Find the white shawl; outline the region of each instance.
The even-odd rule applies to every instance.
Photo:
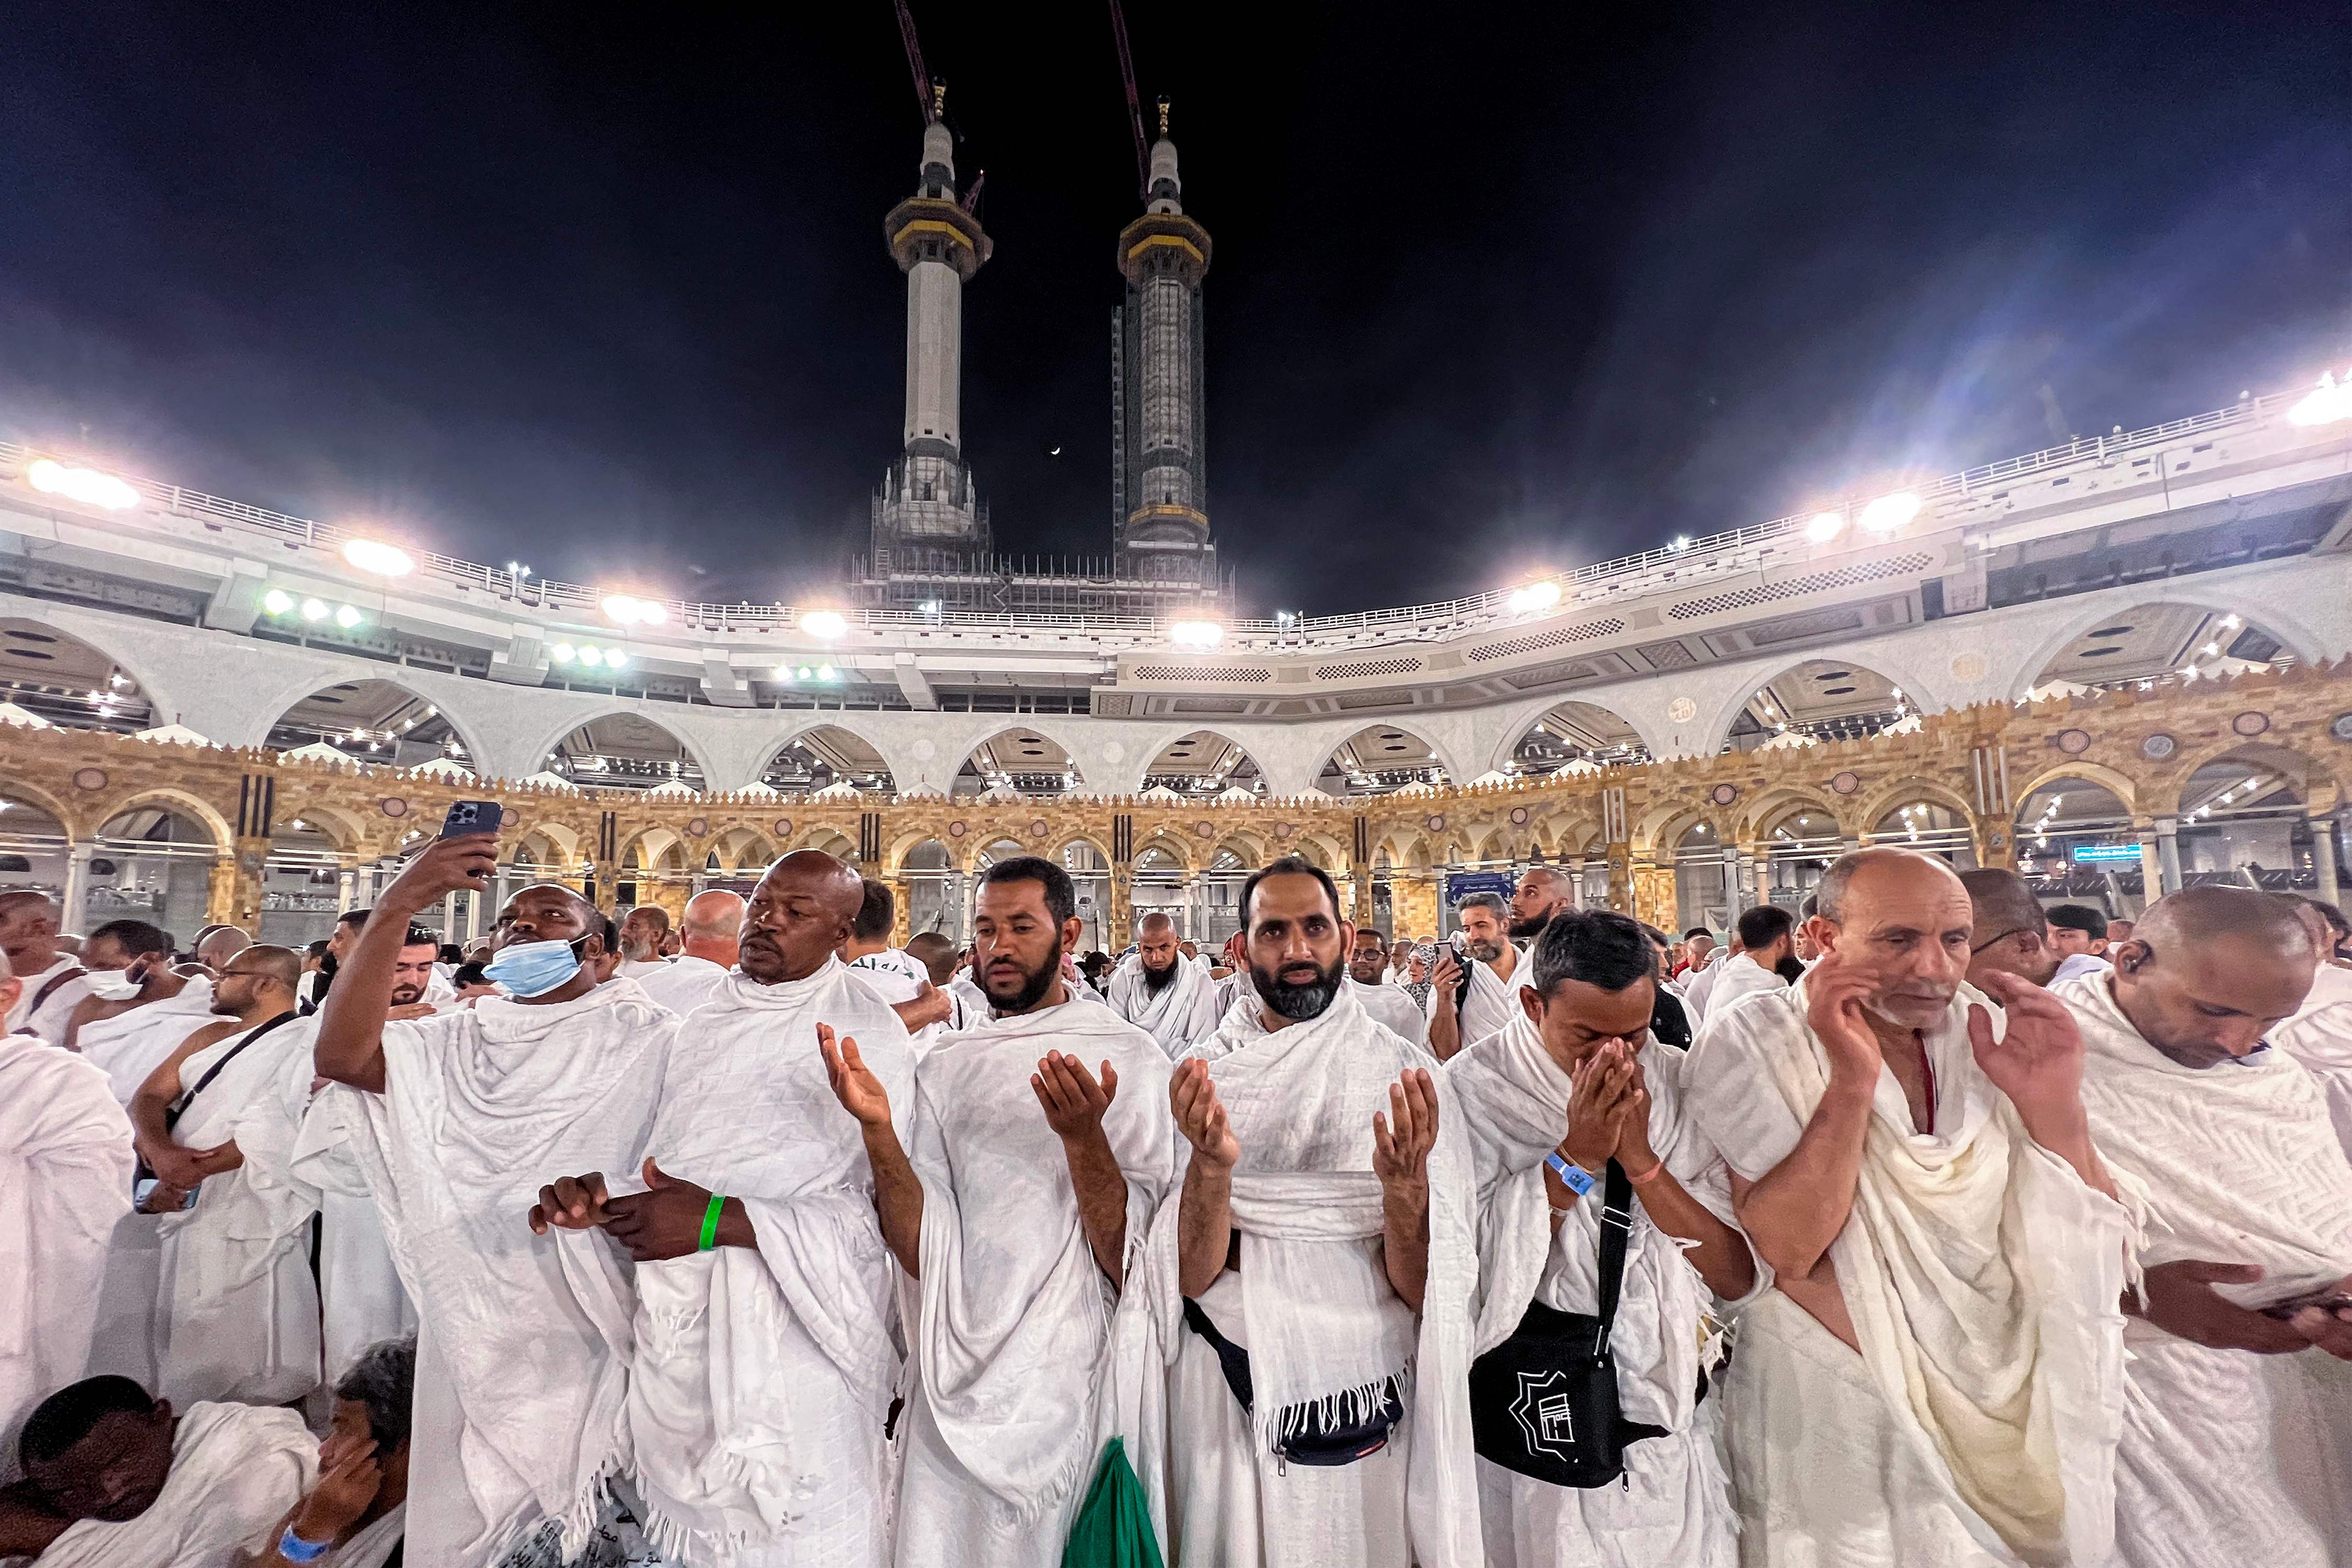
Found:
[[[1139,955],[1122,963],[1110,978],[1107,1000],[1122,1018],[1150,1034],[1172,1059],[1216,1027],[1218,984],[1201,964],[1187,961],[1178,954],[1171,981],[1156,993],[1152,993]]]
[[[1417,1561],[1427,1568],[1468,1568],[1482,1559],[1467,1394],[1471,1296],[1475,1279],[1472,1185],[1464,1112],[1443,1074],[1432,1074],[1440,1109],[1437,1139],[1428,1157],[1431,1242],[1420,1322],[1380,1274],[1366,1242],[1383,1233],[1381,1193],[1373,1167],[1372,1115],[1391,1111],[1389,1089],[1407,1068],[1430,1068],[1427,1054],[1372,1020],[1344,985],[1321,1016],[1267,1032],[1255,994],[1239,998],[1214,1035],[1185,1054],[1204,1060],[1242,1152],[1232,1180],[1231,1215],[1241,1237],[1244,1342],[1250,1350],[1255,1429],[1270,1448],[1313,1407],[1326,1424],[1359,1421],[1376,1412],[1388,1378],[1410,1384],[1413,1424],[1407,1502]],[[1181,1182],[1172,1184],[1152,1226],[1148,1278],[1167,1360],[1181,1349],[1182,1300],[1178,1283]]]
[[[68,1527],[35,1562],[42,1568],[224,1568],[298,1502],[317,1478],[317,1443],[292,1409],[203,1402],[182,1414],[174,1436],[170,1473],[156,1500],[138,1517],[117,1524],[86,1521]]]
[[[1970,1006],[1986,1007],[1998,1036],[2006,1018],[1979,993],[1964,985],[1925,1044],[1936,1082],[1935,1133],[1916,1133],[1901,1086],[1882,1068],[1851,1215],[1829,1252],[1868,1374],[1885,1398],[1890,1421],[1954,1487],[1958,1515],[1995,1560],[2104,1563],[2114,1527],[2114,1457],[2120,1426],[2123,1355],[2120,1302],[2135,1218],[2028,1137],[2012,1107],[1978,1068],[1965,1026]],[[1807,1021],[1808,988],[1804,984],[1757,997],[1712,1022],[1691,1056],[1684,1082],[1697,1122],[1738,1173],[1757,1181],[1788,1156],[1828,1086],[1828,1058]]]
[[[2352,972],[2322,963],[2302,1009],[2272,1033],[2272,1043],[2298,1059],[2314,1076],[2323,1089],[2338,1140],[2348,1155],[2352,1155]]]
[[[756,1542],[806,1564],[851,1560],[887,1501],[878,1476],[864,1507],[830,1508],[803,1478],[847,1479],[853,1495],[861,1455],[876,1468],[899,1362],[888,1331],[895,1269],[881,1237],[859,1128],[833,1095],[814,1033],[820,1022],[852,1039],[888,1094],[902,1129],[911,1110],[912,1068],[907,1030],[857,972],[831,957],[809,978],[769,985],[732,973],[686,1021],[672,1049],[664,1098],[646,1149],[663,1172],[742,1201],[757,1237],[758,1250],[732,1247],[641,1266],[629,1408],[648,1537],[674,1559],[719,1562]],[[852,1401],[827,1397],[827,1365],[850,1387]],[[828,1522],[845,1542],[823,1539]]]
[[[1349,975],[1342,983],[1370,1016],[1402,1038],[1426,1050],[1427,1023],[1420,1009],[1400,987],[1383,983],[1366,985]],[[1241,981],[1224,1005],[1229,1011],[1232,1000],[1255,991],[1245,970],[1228,979]],[[1227,995],[1221,984],[1220,996]]]
[[[2143,1266],[2192,1259],[2260,1265],[2264,1276],[2253,1283],[2216,1285],[2217,1293],[2254,1310],[2311,1294],[2352,1276],[2352,1169],[2336,1138],[2320,1087],[2301,1063],[2277,1047],[2202,1069],[2183,1067],[2157,1051],[2133,1027],[2114,999],[2108,973],[2083,975],[2053,990],[2074,1016],[2086,1047],[2082,1099],[2104,1160],[2146,1184],[2153,1223]]]
[[[1078,1056],[1096,1075],[1108,1059],[1120,1079],[1103,1129],[1129,1184],[1128,1244],[1130,1272],[1151,1215],[1172,1190],[1174,1132],[1168,1098],[1169,1061],[1156,1041],[1100,1005],[1078,1001],[984,1023],[946,1038],[917,1066],[913,1164],[925,1190],[912,1355],[919,1365],[919,1394],[956,1462],[994,1497],[1031,1520],[1050,1516],[1089,1477],[1100,1447],[1106,1374],[1120,1358],[1108,1355],[1112,1294],[1086,1237],[1060,1139],[1047,1124],[1029,1079],[1049,1049]],[[1157,1471],[1156,1432],[1135,1431],[1129,1449],[1139,1476]]]
[[[192,1033],[212,1022],[210,981],[190,977],[178,994],[84,1026],[76,1034],[74,1048],[87,1059],[108,1073],[119,1102],[127,1107],[143,1082]]]
[[[20,1424],[42,1398],[83,1376],[95,1321],[90,1306],[99,1293],[116,1226],[129,1211],[133,1166],[131,1127],[99,1068],[28,1035],[0,1037],[0,1483],[16,1477]]]
[[[385,1092],[365,1096],[366,1123],[351,1145],[373,1191],[402,1278],[440,1350],[464,1423],[464,1483],[489,1537],[475,1544],[487,1561],[544,1518],[560,1521],[566,1557],[576,1554],[593,1523],[604,1479],[625,1464],[630,1286],[602,1234],[558,1230],[534,1237],[525,1219],[541,1186],[562,1175],[635,1173],[658,1102],[677,1019],[626,980],[614,980],[570,1003],[537,1005],[486,996],[472,1009],[383,1027]],[[442,1453],[436,1462],[456,1468],[457,1455]]]
[[[1457,1049],[1508,1027],[1513,1020],[1525,1017],[1517,994],[1531,975],[1526,953],[1518,952],[1510,980],[1500,979],[1487,963],[1457,955],[1472,974],[1469,990],[1461,999],[1456,1016]],[[1432,985],[1423,1003],[1424,1020],[1435,1016],[1438,994]]]

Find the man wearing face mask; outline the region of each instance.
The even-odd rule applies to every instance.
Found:
[[[859,1126],[884,1238],[912,1283],[907,1333],[914,1372],[899,1422],[903,1462],[895,1554],[903,1568],[1049,1568],[1063,1562],[1064,1545],[1109,1435],[1124,1436],[1134,1469],[1149,1482],[1158,1472],[1156,1412],[1116,1400],[1112,1367],[1157,1368],[1158,1346],[1128,1270],[1150,1216],[1169,1185],[1174,1142],[1167,1108],[1168,1058],[1157,1042],[1107,1006],[1070,996],[1062,957],[1082,939],[1073,885],[1063,868],[1039,857],[1014,857],[992,865],[981,879],[974,905],[975,967],[993,1016],[941,1040],[915,1067],[911,1113],[898,1113],[886,1081],[850,1037],[818,1034],[835,1094]],[[1113,1356],[1115,1342],[1140,1345],[1135,1356]],[[1121,1292],[1115,1322],[1106,1296]]]
[[[1167,1381],[1171,1561],[1235,1565],[1349,1563],[1377,1568],[1474,1568],[1481,1560],[1467,1394],[1467,1310],[1476,1267],[1465,1128],[1448,1088],[1418,1048],[1370,1019],[1343,979],[1352,938],[1328,874],[1297,858],[1276,860],[1245,882],[1239,905],[1256,1006],[1237,1005],[1214,1035],[1180,1059],[1171,1092],[1187,1169],[1152,1223],[1147,1282],[1162,1331],[1176,1336]]]
[[[144,922],[123,919],[98,927],[85,944],[87,997],[75,1008],[60,1041],[107,1071],[124,1104],[169,1051],[210,1017],[211,983],[207,978],[182,976],[172,968],[173,940],[169,933]]]
[[[437,838],[421,850],[378,900],[323,1006],[313,1058],[320,1075],[361,1092],[352,1146],[405,1278],[417,1282],[420,1326],[411,1483],[433,1506],[410,1519],[405,1557],[420,1568],[496,1561],[518,1545],[574,1558],[595,1526],[605,1479],[624,1461],[629,1292],[600,1236],[562,1230],[533,1239],[523,1219],[543,1184],[569,1173],[638,1171],[659,1099],[677,1020],[625,977],[599,985],[606,918],[572,889],[545,883],[516,892],[499,916],[490,974],[510,995],[410,1023],[386,1021],[396,961],[412,917],[458,890],[484,894],[498,865],[494,835]]]
[[[2082,1099],[2102,1156],[2145,1189],[2151,1215],[2143,1312],[2125,1328],[2132,1355],[2118,1462],[2117,1562],[2124,1568],[2199,1568],[2220,1562],[2262,1563],[2267,1568],[2326,1568],[2352,1557],[2352,1521],[2344,1517],[2352,1475],[2325,1413],[2345,1396],[2344,1361],[2352,1361],[2352,1166],[2336,1140],[2320,1085],[2292,1055],[2267,1043],[2310,988],[2318,954],[2290,902],[2250,889],[2211,884],[2175,893],[2149,907],[2106,971],[2058,983],[2053,994],[2073,1015],[2085,1043]],[[2216,1475],[2215,1455],[2248,1458]]]
[[[1469,988],[1462,990],[1463,964],[1453,945],[1440,945],[1425,1007],[1430,1050],[1443,1061],[1464,1047],[1509,1026],[1517,1014],[1515,976],[1523,955],[1506,937],[1506,905],[1498,894],[1480,892],[1465,896],[1456,907],[1463,941],[1460,953],[1468,959]]]
[[[895,1273],[881,1236],[857,1124],[836,1102],[817,1041],[841,1038],[892,1103],[899,1135],[913,1103],[911,1041],[895,1012],[836,952],[860,914],[860,878],[831,855],[803,849],[771,865],[753,891],[741,929],[738,971],[724,977],[675,1043],[643,1172],[589,1173],[551,1184],[530,1217],[533,1229],[603,1227],[635,1258],[637,1303],[628,1407],[637,1482],[653,1533],[689,1562],[880,1563],[888,1531],[890,1480],[886,1426],[899,1369],[888,1326]]]
[[[2083,1047],[2072,1016],[2049,995],[2003,974],[1988,974],[1990,999],[1964,984],[1972,924],[1968,890],[1939,859],[1878,847],[1844,854],[1822,878],[1812,931],[1824,954],[1797,985],[1752,998],[1703,1030],[1683,1080],[1697,1123],[1728,1164],[1735,1215],[1776,1284],[1747,1310],[1725,1390],[1725,1430],[1746,1565],[1835,1563],[2102,1564],[2116,1520],[2112,1435],[2122,1417],[2122,1289],[2136,1223],[2093,1146],[2079,1090]]]

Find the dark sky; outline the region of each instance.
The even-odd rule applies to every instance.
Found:
[[[2208,408],[2352,363],[2352,38],[2340,6],[1315,5],[1129,3],[1142,93],[1172,97],[1189,208],[1215,237],[1207,295],[1210,510],[1251,605],[1329,611],[1428,600],[1793,510],[1910,467],[1927,473]],[[718,598],[783,596],[832,577],[866,535],[867,494],[898,445],[905,302],[880,219],[914,185],[920,119],[887,0],[839,0],[751,21],[748,7],[31,5],[14,8],[0,60],[0,431],[310,517],[373,520],[420,546],[551,574]],[[1103,5],[915,5],[997,250],[966,293],[965,442],[1006,550],[1103,553],[1108,544],[1108,314],[1119,299],[1114,237],[1137,210],[1134,162]]]

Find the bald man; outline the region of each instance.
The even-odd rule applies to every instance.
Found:
[[[1533,943],[1554,915],[1575,909],[1574,891],[1565,874],[1549,867],[1537,864],[1520,875],[1510,901],[1509,938],[1520,945]]]
[[[78,1004],[89,994],[83,964],[60,943],[58,907],[44,894],[28,889],[0,892],[0,951],[20,987],[6,1012],[0,1034],[30,1033],[53,1045],[62,1043],[66,1027]]]
[[[160,1395],[182,1409],[204,1400],[284,1405],[316,1387],[320,1374],[320,1304],[308,1255],[310,1220],[319,1206],[315,1191],[291,1179],[289,1168],[307,1096],[308,1076],[287,1068],[309,1054],[315,1022],[296,1013],[301,956],[286,947],[249,945],[226,961],[212,990],[212,1011],[221,1021],[192,1033],[144,1081],[129,1108],[139,1152],[155,1177],[139,1194],[141,1211],[161,1216],[162,1256],[153,1325]]]
[[[2116,952],[2113,971],[2060,982],[2054,994],[2074,1016],[2086,1046],[2082,1092],[2091,1131],[2105,1159],[2140,1185],[2154,1221],[2141,1260],[2147,1273],[2145,1316],[2127,1324],[2128,1383],[2118,1464],[2117,1560],[2122,1568],[2200,1568],[2224,1562],[2259,1563],[2265,1568],[2326,1568],[2352,1558],[2352,1474],[2323,1414],[2330,1394],[2316,1376],[2326,1355],[2352,1361],[2352,1168],[2336,1139],[2321,1087],[2294,1058],[2267,1044],[2270,1032],[2298,1009],[2312,983],[2319,951],[2296,910],[2273,894],[2211,884],[2178,892],[2151,906]]]
[[[1972,902],[1969,980],[1981,990],[1989,985],[1985,976],[1997,971],[2044,988],[2053,984],[2063,957],[2051,942],[2046,913],[2023,878],[2012,870],[1987,867],[1962,873],[1960,879]]]
[[[649,996],[682,1017],[713,994],[737,963],[740,933],[745,916],[746,900],[730,890],[712,889],[695,896],[686,904],[679,928],[681,952],[676,958],[637,973],[635,977]]]
[[[1157,911],[1147,915],[1138,926],[1138,952],[1114,972],[1108,989],[1108,1001],[1121,1018],[1151,1035],[1172,1059],[1218,1026],[1218,986],[1205,968],[1184,958],[1171,918]]]
[[[212,973],[218,975],[230,960],[252,945],[255,939],[241,928],[230,925],[214,927],[198,939],[193,950],[197,962]]]
[[[1811,933],[1824,954],[1797,985],[1750,998],[1702,1030],[1684,1078],[1692,1114],[1729,1166],[1735,1215],[1776,1282],[1743,1316],[1739,1351],[1725,1384],[1725,1429],[1748,1568],[1874,1562],[1945,1565],[2105,1563],[2114,1522],[2113,1432],[2121,1419],[2123,1287],[2133,1224],[2091,1142],[2076,1085],[2083,1048],[2072,1016],[2053,998],[2007,975],[1988,973],[1990,999],[1965,984],[1973,920],[1968,889],[1940,859],[1876,847],[1843,856],[1822,876]]]
[[[541,1187],[562,1175],[637,1172],[644,1159],[678,1020],[625,975],[600,984],[607,918],[570,888],[544,883],[515,892],[499,915],[489,975],[509,993],[431,1019],[387,1021],[397,955],[411,918],[458,890],[484,895],[499,864],[494,835],[437,838],[421,849],[375,904],[322,1006],[313,1058],[319,1074],[361,1094],[343,1112],[354,1124],[349,1146],[374,1197],[402,1276],[414,1286],[420,1325],[411,1454],[411,1493],[435,1504],[407,1518],[406,1560],[421,1567],[493,1561],[509,1542],[545,1541],[552,1557],[572,1559],[604,1507],[604,1479],[624,1463],[629,1298],[603,1237],[563,1230],[535,1237],[525,1221]]]
[[[603,1227],[636,1263],[637,1308],[627,1409],[638,1485],[651,1533],[687,1562],[880,1563],[889,1532],[891,1466],[885,1432],[900,1368],[889,1332],[895,1274],[880,1227],[859,1125],[835,1100],[817,1038],[845,1037],[890,1097],[902,1137],[913,1102],[910,1037],[881,995],[837,955],[866,900],[858,874],[830,855],[805,849],[774,862],[755,887],[743,923],[738,972],[724,976],[674,1046],[643,1170],[583,1173],[548,1186],[531,1217],[535,1230]]]

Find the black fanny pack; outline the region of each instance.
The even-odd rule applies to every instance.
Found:
[[[1475,1452],[1481,1458],[1518,1474],[1559,1487],[1587,1489],[1607,1485],[1624,1474],[1624,1450],[1635,1441],[1668,1435],[1663,1428],[1623,1419],[1610,1340],[1620,1295],[1631,1219],[1632,1183],[1613,1159],[1607,1167],[1601,1226],[1598,1315],[1561,1312],[1532,1300],[1512,1336],[1474,1362],[1468,1379]]]
[[[1381,1405],[1369,1419],[1344,1425],[1326,1425],[1316,1409],[1310,1405],[1292,1431],[1276,1444],[1276,1455],[1281,1462],[1319,1467],[1341,1467],[1354,1463],[1385,1448],[1393,1427],[1403,1418],[1404,1407],[1397,1379],[1390,1378],[1382,1385]],[[1183,1300],[1184,1322],[1216,1352],[1224,1380],[1245,1415],[1253,1413],[1254,1384],[1248,1352],[1224,1337],[1193,1299]]]

